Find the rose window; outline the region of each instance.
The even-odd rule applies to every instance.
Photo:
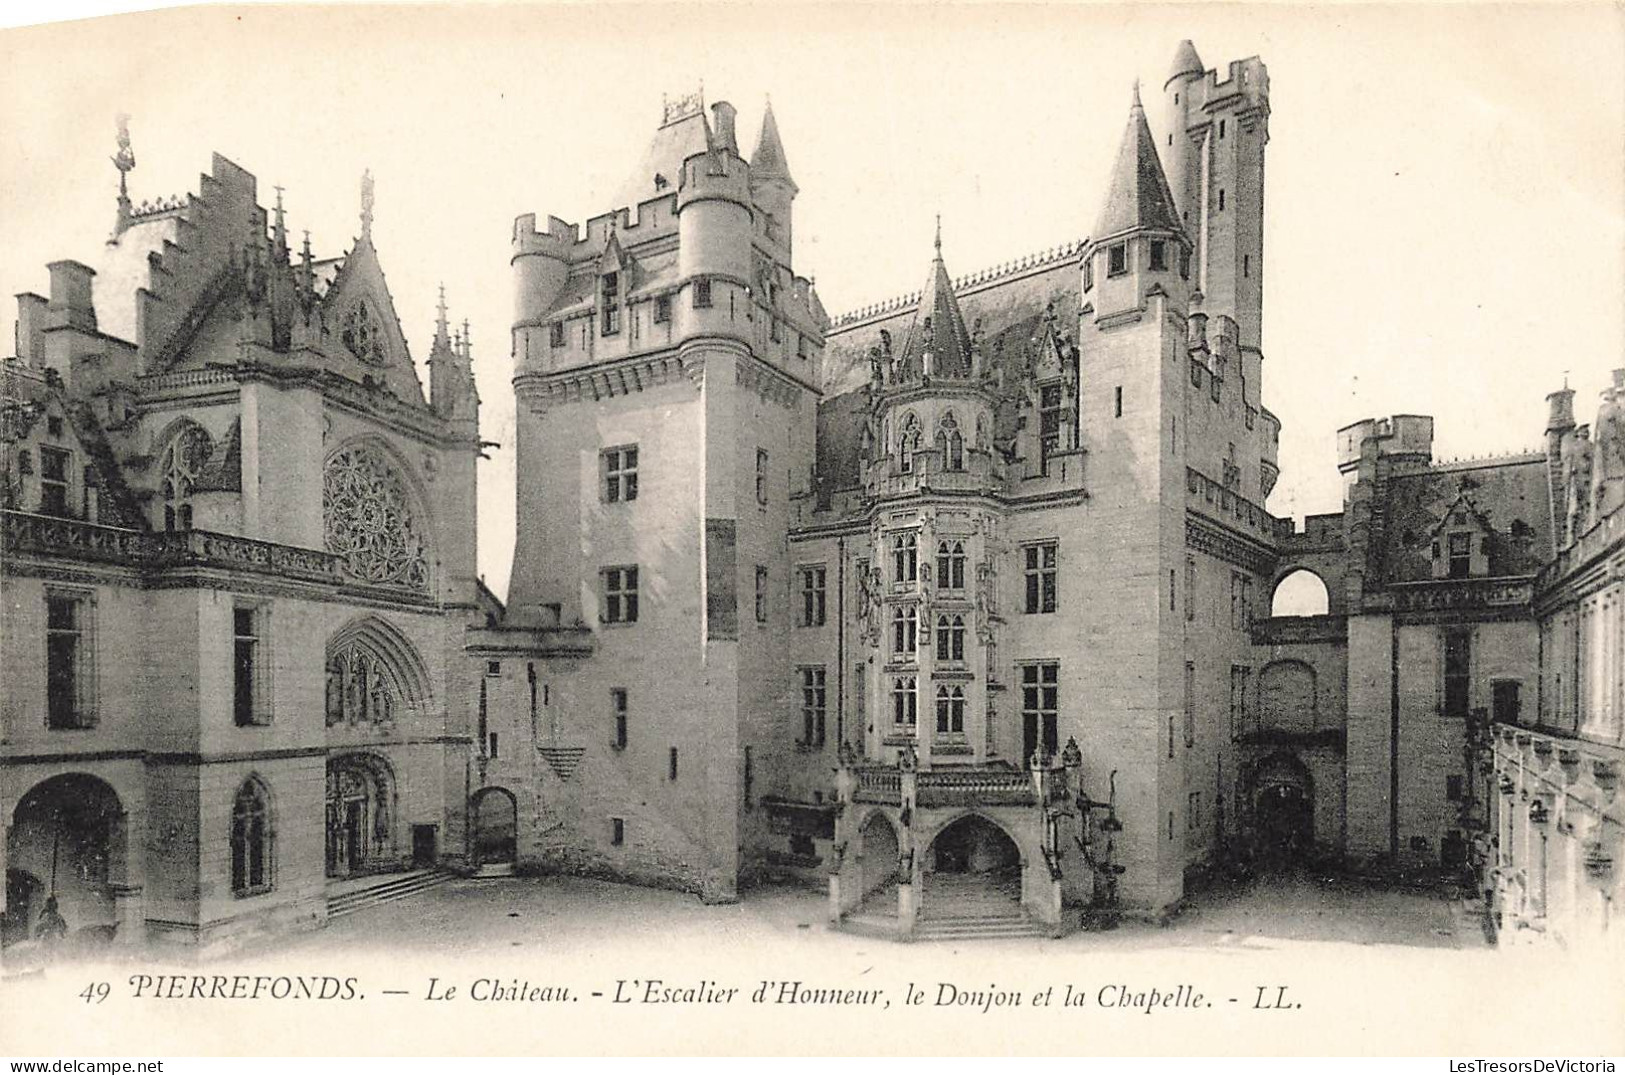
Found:
[[[427,590],[429,583],[426,551],[408,489],[396,471],[375,450],[356,445],[333,454],[325,466],[323,505],[326,549],[344,558],[347,571],[362,582]]]

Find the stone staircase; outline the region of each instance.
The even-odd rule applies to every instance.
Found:
[[[403,873],[382,874],[340,882],[330,886],[327,902],[327,919],[332,920],[374,906],[407,898],[451,880],[452,875],[438,870],[421,869]]]
[[[1027,917],[1020,904],[1020,878],[1014,875],[954,874],[939,873],[931,876],[925,883],[920,918],[916,925],[915,936],[918,941],[939,941],[1050,936],[1050,930]]]

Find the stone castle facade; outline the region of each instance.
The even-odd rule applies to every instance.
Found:
[[[1262,282],[1269,74],[1256,57],[1208,71],[1188,41],[1176,52],[1155,131],[1137,89],[1091,236],[991,271],[951,275],[941,222],[921,292],[832,319],[793,260],[795,180],[770,106],[747,158],[732,105],[669,100],[640,166],[606,212],[582,225],[521,215],[512,235],[519,531],[505,604],[474,577],[473,472],[480,445],[467,339],[440,318],[424,397],[367,234],[339,260],[289,252],[282,212],[259,209],[252,178],[222,159],[187,202],[120,211],[105,267],[55,264],[50,299],[23,296],[7,394],[6,661],[32,675],[0,711],[9,921],[20,931],[74,866],[77,920],[199,940],[320,920],[362,875],[407,868],[584,873],[683,888],[720,902],[768,879],[825,886],[832,922],[902,936],[1067,931],[1091,914],[1163,915],[1214,867],[1263,854],[1484,872],[1534,885],[1496,811],[1512,749],[1563,711],[1603,783],[1619,755],[1620,728],[1549,702],[1570,607],[1592,600],[1571,562],[1613,514],[1574,477],[1591,442],[1555,422],[1547,451],[1486,461],[1435,463],[1428,417],[1363,421],[1338,432],[1345,510],[1294,527],[1263,507],[1278,475],[1279,421],[1263,403]],[[1580,863],[1619,855],[1611,785],[1590,799]],[[1279,585],[1308,578],[1322,593],[1310,615],[1271,615]],[[181,639],[159,651],[132,627],[151,623]]]

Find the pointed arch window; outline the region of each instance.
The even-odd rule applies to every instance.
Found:
[[[165,531],[191,530],[193,523],[193,509],[192,500],[197,480],[213,451],[212,441],[207,432],[189,421],[170,441],[161,458],[160,469]]]
[[[965,641],[966,627],[963,615],[958,614],[950,615],[938,615],[936,623],[936,657],[939,662],[956,663],[963,663],[965,659]]]
[[[965,701],[964,687],[956,686],[952,687],[938,686],[936,693],[936,731],[939,736],[964,735]]]
[[[232,887],[235,896],[246,897],[270,891],[272,887],[273,841],[269,795],[264,785],[256,777],[249,777],[240,787],[234,800],[230,844]]]
[[[964,467],[964,439],[954,415],[950,410],[944,414],[936,434],[937,447],[944,469],[951,471],[962,471]]]
[[[937,547],[937,574],[936,583],[939,589],[949,591],[965,589],[965,573],[966,555],[963,540],[941,540]]]
[[[913,530],[895,535],[892,544],[894,563],[893,583],[901,585],[911,584],[916,581],[918,570],[918,536]]]
[[[920,450],[922,433],[920,423],[916,415],[910,413],[904,420],[899,440],[899,451],[900,469],[904,474],[913,472],[913,455]]]

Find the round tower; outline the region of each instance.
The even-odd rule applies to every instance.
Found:
[[[540,361],[548,352],[543,320],[556,302],[569,271],[569,253],[573,240],[572,228],[556,218],[549,218],[549,231],[542,234],[536,231],[534,213],[517,217],[513,230],[511,264],[514,271],[515,294],[514,299],[513,347],[516,360],[521,366],[530,361]]]
[[[1197,196],[1196,186],[1200,173],[1200,148],[1189,135],[1192,101],[1203,78],[1205,68],[1191,41],[1187,39],[1180,42],[1169,76],[1165,82],[1164,145],[1160,148],[1166,164],[1167,177],[1182,221],[1189,225],[1193,206]]]
[[[753,220],[748,165],[734,153],[721,151],[696,154],[683,163],[683,179],[678,198],[679,272],[684,288],[678,302],[678,322],[682,336],[699,334],[732,336],[748,343],[751,335],[752,242]]]

